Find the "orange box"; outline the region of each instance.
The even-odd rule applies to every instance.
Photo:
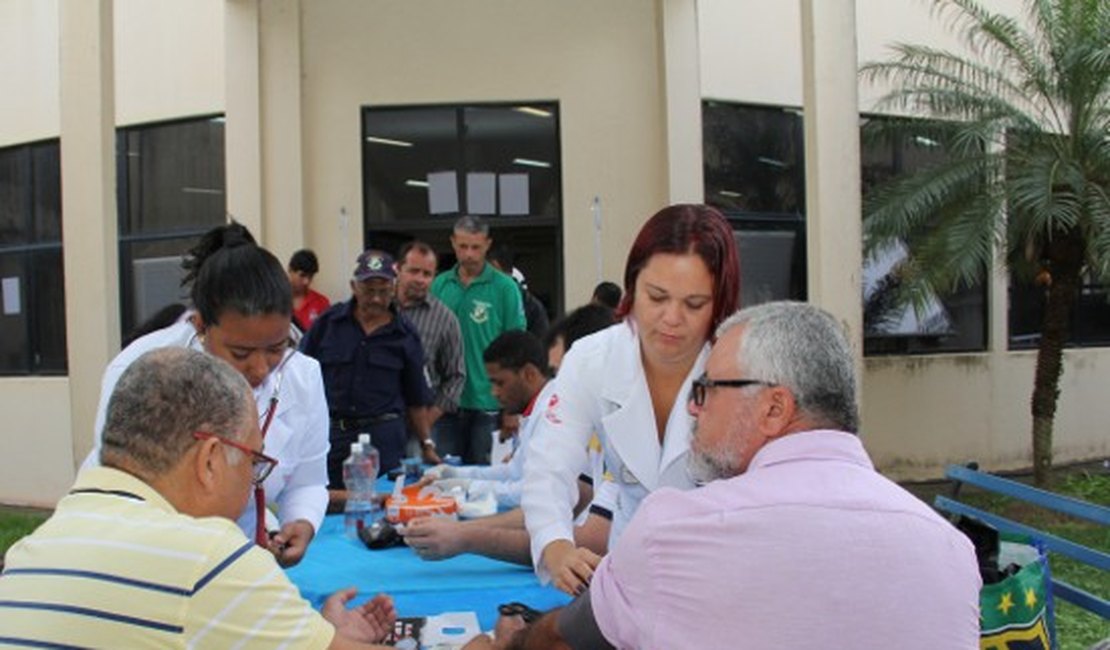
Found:
[[[404,500],[399,502],[392,496],[387,497],[385,501],[386,519],[393,524],[404,524],[418,517],[427,516],[443,516],[457,519],[457,502],[453,498],[433,495],[427,495],[421,498],[419,494],[422,487],[413,485],[403,489]]]

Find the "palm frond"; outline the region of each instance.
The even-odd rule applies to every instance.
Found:
[[[930,221],[948,205],[953,204],[982,191],[984,175],[997,167],[1000,163],[998,153],[980,152],[975,155],[962,156],[944,163],[925,168],[914,174],[897,178],[872,191],[864,200],[864,254],[868,255],[891,239],[912,240],[916,233],[929,225]]]
[[[924,110],[934,118],[967,119],[987,113],[1006,117],[1007,125],[1023,128],[1041,128],[1044,123],[1054,119],[1041,104],[1032,100],[1028,92],[991,66],[978,62],[968,61],[953,53],[920,45],[896,44],[893,48],[898,57],[892,61],[864,64],[859,73],[867,81],[891,84],[895,88],[878,100],[877,106],[882,109],[899,109]]]

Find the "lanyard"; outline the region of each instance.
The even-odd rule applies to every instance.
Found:
[[[277,409],[280,391],[284,374],[284,366],[293,355],[292,349],[285,354],[285,355],[273,372],[275,377],[274,386],[260,429],[263,442]],[[265,523],[265,506],[266,502],[264,487],[259,483],[254,489],[256,523],[255,530],[255,540],[258,545],[264,548],[268,548],[269,538]]]

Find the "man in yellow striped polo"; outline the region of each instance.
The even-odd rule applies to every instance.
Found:
[[[263,454],[256,407],[248,385],[239,373],[215,357],[183,348],[154,350],[140,357],[121,377],[110,400],[99,466],[83,471],[48,521],[9,550],[0,584],[0,646],[63,647],[358,648],[382,639],[396,620],[391,600],[383,594],[356,608],[345,606],[355,595],[353,588],[333,595],[318,614],[299,594],[269,553],[248,540],[234,523],[255,484],[261,482],[277,462]]]

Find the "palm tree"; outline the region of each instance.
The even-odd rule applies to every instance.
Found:
[[[947,160],[909,176],[897,178],[870,193],[864,203],[865,256],[898,239],[906,243],[913,254],[898,276],[902,299],[919,303],[932,289],[944,293],[982,280],[996,249],[1005,251],[1004,262],[1015,276],[1036,277],[1046,294],[1031,403],[1034,478],[1038,485],[1046,484],[1051,470],[1053,425],[1070,316],[1083,280],[1102,282],[1110,279],[1110,3],[1106,0],[1026,0],[1024,20],[988,11],[977,0],[934,0],[934,13],[956,29],[967,52],[958,53],[919,45],[897,44],[891,60],[864,65],[860,73],[865,80],[887,83],[893,90],[883,97],[880,107],[924,116],[934,121],[912,125],[916,132],[931,128],[948,143]],[[873,121],[874,128],[888,135],[907,130],[910,120]]]

